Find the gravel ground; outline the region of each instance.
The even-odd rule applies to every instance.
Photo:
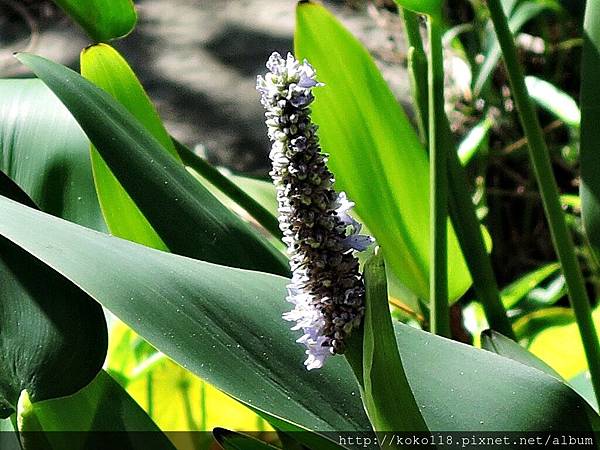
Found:
[[[268,166],[268,143],[262,119],[263,113],[254,87],[256,75],[265,71],[264,63],[272,51],[286,52],[292,49],[295,0],[142,0],[137,2],[140,21],[134,33],[116,44],[127,58],[156,104],[168,128],[177,138],[190,145],[202,144],[210,160],[238,171],[264,174]],[[81,31],[51,5],[29,0],[18,5],[15,1],[0,0],[0,76],[25,76],[25,71],[12,61],[11,52],[29,47],[33,51],[77,69],[79,51],[90,42]],[[325,3],[371,51],[399,99],[407,98],[408,80],[402,66],[404,51],[399,21],[395,15],[371,5],[351,8],[342,2],[330,0]],[[29,29],[36,28],[35,39],[31,42]]]

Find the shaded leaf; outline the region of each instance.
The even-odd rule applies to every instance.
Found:
[[[487,330],[482,333],[481,340],[482,348],[484,349],[537,369],[560,380],[563,378],[557,372],[544,362],[512,340],[493,330]]]
[[[173,157],[165,152],[163,147],[129,112],[108,94],[66,67],[30,54],[18,54],[18,59],[32,69],[59,97],[82,126],[108,165],[169,249],[173,252],[203,260],[244,268],[249,268],[287,275],[289,271],[285,258],[262,237],[220,203]]]
[[[44,211],[91,228],[102,230],[106,229],[98,203],[92,177],[89,153],[89,141],[77,123],[68,111],[56,97],[40,80],[28,79],[8,80],[0,80],[0,124],[0,169],[13,179],[35,202]]]
[[[370,426],[357,395],[359,386],[342,358],[332,358],[321,371],[305,371],[303,350],[295,341],[299,333],[290,331],[280,315],[290,307],[284,302],[286,279],[267,274],[224,267],[162,252],[92,231],[36,211],[0,197],[0,233],[74,281],[156,347],[182,365],[239,400],[280,420],[316,432],[347,430],[369,430]],[[438,337],[397,323],[396,339],[407,376],[428,427],[432,430],[496,431],[587,430],[597,419],[585,401],[557,379],[503,357]],[[96,271],[99,264],[105,269]]]
[[[168,439],[119,384],[102,370],[89,385],[73,395],[34,403],[21,399],[18,419],[21,436],[28,449],[28,442],[34,442],[45,439],[49,445],[43,450],[83,450],[107,448],[123,450],[175,450]]]
[[[4,238],[0,238],[0,346],[0,419],[15,413],[19,396],[25,388],[34,401],[58,397],[74,393],[92,380],[101,368],[106,353],[107,339],[105,319],[100,305],[69,281],[16,245]],[[29,205],[34,203],[7,177],[0,178],[0,195],[8,195]]]
[[[215,428],[213,431],[213,435],[217,441],[224,450],[272,450],[278,448],[247,435],[222,428]]]

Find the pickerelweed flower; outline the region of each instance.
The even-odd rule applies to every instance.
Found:
[[[364,284],[354,252],[366,249],[373,241],[371,237],[360,235],[361,225],[348,214],[353,205],[343,192],[338,195],[333,188],[334,178],[326,165],[328,155],[322,154],[317,135],[317,125],[312,123],[310,105],[314,99],[312,88],[323,85],[316,80],[315,71],[307,61],[300,63],[290,53],[285,60],[277,53],[273,53],[266,64],[269,71],[264,78],[259,75],[256,86],[261,95],[261,102],[264,107],[269,138],[272,142],[271,157],[273,168],[270,174],[277,189],[279,222],[288,251],[292,273],[287,300],[295,305],[294,309],[283,316],[285,320],[297,322],[293,329],[305,332],[297,341],[307,347],[306,369],[321,368],[328,355],[344,353],[346,339],[352,330],[359,326],[364,313]]]

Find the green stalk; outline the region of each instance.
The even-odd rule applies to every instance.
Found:
[[[447,220],[448,216],[447,183],[447,150],[444,144],[444,81],[442,39],[441,29],[438,17],[429,16],[428,25],[430,48],[430,58],[428,75],[429,93],[429,141],[430,175],[430,259],[431,266],[430,283],[430,313],[431,331],[435,334],[447,337],[451,337],[449,318],[447,268]]]
[[[553,173],[548,151],[536,113],[528,95],[522,70],[518,60],[515,44],[499,0],[488,0],[488,5],[503,55],[511,86],[513,95],[528,142],[530,156],[539,187],[554,246],[561,264],[572,306],[582,339],[596,397],[600,402],[600,346],[591,313],[591,308],[584,281],[576,256],[574,247],[559,200],[558,189]]]
[[[429,122],[428,99],[428,92],[422,80],[426,79],[428,75],[428,69],[427,58],[424,50],[420,31],[419,18],[418,14],[407,9],[399,8],[402,17],[408,43],[408,66],[410,78],[412,95],[414,103],[418,129],[422,142],[427,146],[428,138],[428,126]]]
[[[498,286],[481,231],[480,223],[477,217],[468,187],[468,181],[463,168],[458,158],[447,118],[444,120],[445,136],[444,142],[448,156],[449,213],[464,256],[473,280],[473,285],[477,296],[483,307],[490,328],[510,338],[515,339],[515,335],[500,297]],[[418,117],[428,117],[428,92],[424,84],[416,81],[424,79],[428,71],[428,66],[419,31],[419,16],[411,11],[403,10],[402,14],[408,41],[408,45],[411,49],[409,63],[409,68]]]
[[[274,216],[265,208],[231,181],[214,167],[178,141],[173,139],[174,144],[178,154],[185,165],[190,167],[204,177],[218,189],[244,209],[248,213],[262,226],[275,237],[281,239],[281,233],[277,218]]]

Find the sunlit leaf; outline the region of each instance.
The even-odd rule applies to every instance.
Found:
[[[421,298],[429,298],[429,173],[427,155],[408,119],[393,95],[366,49],[323,6],[310,2],[301,2],[297,8],[295,43],[296,56],[301,59],[306,58],[316,69],[318,79],[326,85],[314,90],[316,99],[312,107],[314,120],[319,126],[319,134],[324,152],[330,154],[329,164],[336,177],[336,186],[347,193],[356,204],[356,210],[384,250],[387,263],[402,283]],[[450,225],[448,257],[450,298],[457,299],[471,285],[471,279]]]
[[[125,36],[132,31],[137,21],[137,17],[134,5],[133,0],[54,0],[57,4],[85,29],[90,36],[97,41],[105,41]]]
[[[0,233],[55,269],[66,275],[166,355],[233,397],[284,422],[317,432],[340,430],[369,430],[370,426],[358,397],[358,385],[343,358],[331,358],[322,370],[308,371],[303,367],[304,351],[295,341],[298,336],[280,316],[290,307],[284,300],[287,280],[277,276],[216,265],[155,250],[80,227],[0,197]],[[407,376],[429,429],[438,431],[459,430],[535,431],[559,428],[563,430],[588,430],[595,415],[589,415],[589,406],[567,386],[555,378],[505,358],[429,334],[397,323],[396,339]]]

